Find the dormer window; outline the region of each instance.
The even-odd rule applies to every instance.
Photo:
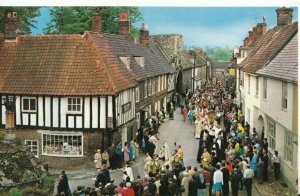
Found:
[[[128,70],[130,70],[130,58],[131,57],[127,56],[124,57],[121,56],[119,57],[121,61],[125,64]]]
[[[139,56],[135,56],[137,57],[134,57],[136,62],[137,62],[137,64],[144,68],[145,64],[145,60],[144,57]]]

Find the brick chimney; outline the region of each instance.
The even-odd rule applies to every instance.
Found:
[[[280,26],[287,25],[291,23],[292,23],[292,17],[293,9],[291,8],[281,7],[276,10],[277,14],[277,25]]]
[[[249,42],[250,42],[254,39],[253,34],[252,28],[248,33],[249,34],[248,39],[249,37]]]
[[[247,36],[243,41],[243,46],[246,47],[248,46],[249,42],[249,38]]]
[[[256,37],[257,33],[257,27],[256,26],[252,28],[254,29],[252,30],[253,32],[253,36],[252,34],[254,40],[257,36]]]
[[[15,12],[8,12],[7,14],[7,18],[5,20],[5,38],[8,39],[14,39],[16,38],[18,33],[20,32],[19,27],[19,22],[17,18],[17,13]]]
[[[131,41],[130,28],[130,22],[129,17],[127,12],[121,12],[119,15],[118,33],[118,34],[123,36],[129,41]]]
[[[257,36],[258,36],[262,35],[266,33],[266,26],[267,26],[266,22],[266,18],[264,16],[263,18],[263,22],[262,23],[258,23],[256,27],[257,27],[257,33],[256,31]]]
[[[99,13],[94,13],[92,16],[92,31],[95,32],[101,33],[101,17]]]
[[[139,32],[139,38],[140,44],[141,44],[146,47],[148,47],[149,43],[149,30],[147,25],[143,23],[142,26],[142,27]]]

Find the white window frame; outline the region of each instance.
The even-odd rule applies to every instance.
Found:
[[[136,115],[136,119],[137,127],[139,130],[140,126],[140,112],[137,112]]]
[[[255,96],[258,97],[259,91],[259,78],[257,75],[256,80],[256,89]]]
[[[136,87],[135,90],[135,99],[136,103],[140,101],[140,92],[139,94],[140,90],[139,92],[139,87]]]
[[[248,94],[250,94],[250,83],[251,77],[252,76],[248,75]]]
[[[26,146],[27,146],[32,154],[33,154],[37,159],[39,154],[38,141],[36,140],[26,140],[24,141],[25,145]],[[36,147],[36,152],[34,151],[34,147]],[[33,144],[33,142],[36,142],[36,144]]]
[[[150,96],[152,95],[152,80],[150,79],[148,79],[147,82],[148,83],[147,86],[148,87],[147,90],[147,95]]]
[[[290,131],[286,129],[285,131],[284,148],[284,159],[288,165],[292,166],[293,165],[293,161],[294,145],[293,141],[294,142],[295,135]]]
[[[264,77],[263,82],[263,99],[267,99],[267,79],[268,78]]]
[[[37,101],[36,97],[22,97],[22,112],[36,112],[37,110]],[[25,106],[24,101],[26,98],[29,102],[28,101],[29,106],[28,104],[28,109],[26,109],[28,110],[24,109],[24,104]],[[35,100],[35,104],[34,105],[35,109],[32,109],[31,107],[31,103],[30,105],[31,100]]]
[[[120,59],[123,63],[124,65],[125,63],[126,68],[131,71],[130,66],[130,57],[128,56],[121,56],[119,57]]]
[[[73,113],[78,114],[82,113],[82,105],[83,107],[82,101],[82,97],[67,97],[67,111],[68,113],[72,113],[73,115]],[[74,104],[76,108],[76,109],[75,111],[71,110],[69,110],[69,104],[71,107],[72,108]],[[72,99],[72,103],[70,104],[69,103],[69,99]],[[77,103],[78,98],[80,100],[80,104]],[[78,112],[77,108],[79,105],[80,110]],[[76,101],[75,105],[74,103],[73,100],[75,99]]]
[[[152,82],[152,86],[151,84],[152,88],[152,95],[156,94],[155,93],[155,87],[156,81],[155,83],[155,78],[153,78],[151,82]]]
[[[273,150],[274,152],[276,148],[276,126],[275,122],[274,122],[269,119],[267,119],[267,139],[269,144],[269,148]]]
[[[282,103],[281,105],[283,110],[286,110],[288,105],[288,83],[286,82],[282,82]]]
[[[147,80],[145,80],[144,85],[144,98],[147,98],[148,91],[147,87],[148,88],[147,84]]]
[[[84,147],[83,133],[77,133],[73,132],[71,133],[42,133],[42,155],[48,156],[67,157],[83,157]],[[77,145],[79,140],[81,143],[81,147],[75,146],[75,144],[74,139],[70,139],[70,137],[74,138],[75,137],[80,137],[82,138],[77,140]],[[65,153],[65,154],[62,152],[67,152],[70,151],[70,153],[69,154]],[[63,141],[60,140],[60,137],[62,137]],[[48,139],[50,137],[50,143]],[[51,145],[47,145],[48,142]],[[63,148],[67,150],[62,150]]]
[[[161,89],[160,85],[161,87],[161,76],[158,76],[158,89],[157,87],[158,91],[159,93]]]

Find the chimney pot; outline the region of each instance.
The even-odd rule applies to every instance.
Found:
[[[101,17],[99,13],[94,13],[92,16],[92,31],[95,32],[101,33]]]
[[[123,36],[130,42],[131,42],[130,27],[130,22],[128,14],[129,13],[123,12],[119,14],[119,19],[118,30],[118,34]]]
[[[17,17],[17,13],[15,12],[9,12],[8,14],[7,12],[7,17],[5,21],[5,38],[8,39],[15,39],[18,33],[20,32],[19,27],[19,22]]]
[[[140,44],[141,44],[146,47],[148,47],[149,43],[149,32],[148,25],[143,23],[139,33],[139,38]]]
[[[287,25],[291,23],[292,23],[292,17],[293,9],[291,8],[283,7],[276,9],[277,15],[277,25],[280,26]]]

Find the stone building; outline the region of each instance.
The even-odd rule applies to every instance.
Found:
[[[154,42],[158,44],[162,52],[170,63],[171,63],[173,68],[177,71],[174,79],[175,83],[176,92],[181,93],[185,92],[187,89],[191,89],[199,87],[199,88],[208,80],[207,73],[207,68],[209,63],[206,56],[201,49],[196,48],[192,50],[185,49],[184,46],[183,36],[178,34],[166,34],[162,35],[151,35],[151,42]],[[193,73],[195,69],[195,76]]]
[[[298,104],[298,22],[292,22],[292,9],[283,7],[276,10],[277,14],[277,26],[267,31],[264,30],[266,25],[264,19],[262,31],[258,31],[260,23],[248,36],[246,43],[240,51],[244,51],[244,58],[239,64],[237,81],[240,105],[242,106],[242,110],[246,120],[251,126],[256,128],[260,137],[262,135],[268,139],[269,147],[269,157],[273,155],[274,151],[278,151],[281,159],[281,171],[282,177],[289,186],[295,188],[295,183],[297,178],[298,170],[297,160],[298,156],[298,144],[297,140],[298,132],[298,111],[297,113]],[[243,56],[242,54],[237,56]]]

